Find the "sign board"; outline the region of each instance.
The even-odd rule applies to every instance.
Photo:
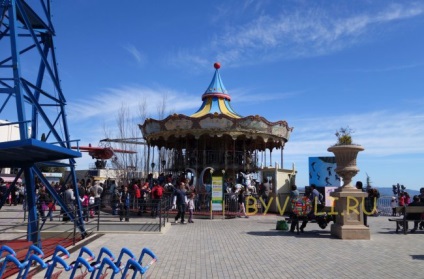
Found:
[[[338,187],[325,187],[325,206],[328,207],[333,207],[334,205],[334,198],[330,196],[330,193],[335,191]]]
[[[215,211],[222,211],[223,195],[223,177],[221,176],[213,176],[212,179],[212,210]]]
[[[314,184],[319,187],[336,186],[338,187],[341,186],[341,180],[339,176],[335,172],[336,164],[335,157],[309,157],[309,185]]]

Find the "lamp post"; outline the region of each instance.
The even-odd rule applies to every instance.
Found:
[[[162,166],[162,172],[164,172],[166,163],[166,160],[162,160],[161,162]]]
[[[155,164],[153,161],[151,164],[152,172],[152,176],[154,173]]]

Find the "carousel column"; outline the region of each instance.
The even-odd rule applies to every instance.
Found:
[[[196,143],[195,157],[196,159],[195,163],[196,167],[196,175],[198,175],[200,173],[198,164],[199,158],[199,138],[195,137]],[[200,181],[200,179],[197,180]]]
[[[228,155],[227,140],[225,140],[224,145],[224,170],[228,169],[227,168],[227,162],[228,164],[227,160],[228,161],[227,159]]]
[[[284,146],[281,146],[281,154],[280,157],[281,155],[280,161],[281,159],[281,169],[284,169],[283,164],[283,154]]]
[[[203,158],[202,163],[203,161],[202,166],[202,168],[206,168],[207,164],[206,166],[206,142],[207,141],[203,140]]]
[[[149,142],[148,145],[147,159],[146,168],[146,172],[145,176],[147,177],[150,171],[150,163],[149,165],[150,159],[150,150],[151,146]]]
[[[247,160],[246,147],[246,143],[244,139],[243,141],[243,168],[244,172],[247,172],[248,171],[247,166]]]
[[[184,169],[187,168],[188,164],[188,152],[189,154],[188,149],[188,137],[186,137],[185,150],[185,154],[183,155],[184,161]]]
[[[270,148],[270,167],[272,167],[272,148]]]
[[[233,154],[232,163],[232,167],[235,171],[235,163],[236,161],[235,162],[236,156],[236,151],[235,147],[236,143],[236,139],[234,137],[233,139]]]

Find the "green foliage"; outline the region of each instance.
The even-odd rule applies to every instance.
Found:
[[[335,134],[338,140],[336,144],[337,145],[351,145],[352,143],[352,139],[351,135],[354,131],[348,126],[346,127],[342,127],[338,130],[337,130]]]

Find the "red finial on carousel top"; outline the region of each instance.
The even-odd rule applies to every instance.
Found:
[[[219,69],[221,66],[219,62],[215,62],[217,63],[214,63],[214,67],[215,69]]]

